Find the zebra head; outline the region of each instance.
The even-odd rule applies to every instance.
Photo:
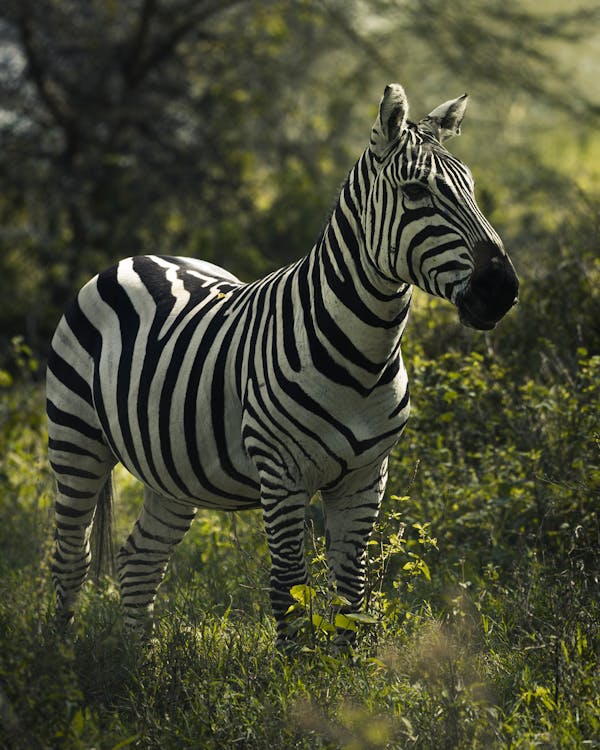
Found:
[[[379,272],[395,282],[413,284],[430,293],[450,300],[458,309],[461,322],[470,327],[483,330],[491,329],[518,300],[518,278],[500,238],[478,207],[474,195],[474,181],[468,168],[443,147],[444,140],[459,134],[467,102],[467,95],[445,102],[416,124],[407,120],[408,104],[403,88],[396,83],[386,87],[377,118],[371,133],[370,147],[376,174],[372,183],[365,218],[366,241],[369,253]]]

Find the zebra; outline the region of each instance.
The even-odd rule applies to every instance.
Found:
[[[142,512],[116,558],[125,626],[136,632],[151,630],[155,597],[173,550],[187,532],[199,507],[231,511],[261,508],[270,556],[270,594],[279,647],[294,641],[286,615],[293,601],[290,589],[308,582],[304,545],[306,503],[320,490],[325,510],[326,552],[331,583],[346,613],[358,613],[364,603],[367,544],[379,512],[387,480],[389,454],[398,441],[409,416],[409,386],[400,348],[414,286],[453,303],[464,326],[490,331],[518,300],[518,277],[500,238],[475,203],[473,178],[468,168],[445,149],[444,141],[460,133],[468,95],[444,102],[418,123],[408,120],[408,100],[401,84],[389,84],[385,89],[367,147],[347,177],[329,220],[307,256],[256,281],[244,283],[223,268],[194,258],[148,255],[125,258],[84,284],[60,321],[53,338],[47,368],[48,452],[57,487],[55,506],[55,548],[52,569],[57,615],[63,622],[72,622],[77,596],[91,564],[90,539],[95,512],[107,503],[112,468],[119,462],[145,486]]]

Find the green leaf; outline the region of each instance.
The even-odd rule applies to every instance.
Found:
[[[387,670],[388,666],[381,660],[375,657],[369,657],[366,661],[371,664],[372,664],[381,670]]]
[[[80,737],[82,733],[84,728],[85,722],[84,713],[80,707],[75,713],[72,718],[70,724],[70,728],[77,737]]]
[[[117,745],[113,746],[112,750],[119,750],[132,744],[140,738],[140,734],[135,734],[118,743]]]
[[[428,581],[431,581],[431,577],[429,568],[427,564],[426,564],[424,560],[420,560],[419,563],[420,570]]]
[[[327,633],[335,633],[335,626],[319,614],[312,614],[312,623],[314,628],[319,631]]]
[[[378,619],[366,613],[349,613],[344,616],[349,620],[365,625],[375,625],[379,623]]]
[[[13,382],[13,379],[9,372],[4,370],[0,370],[0,388],[7,388],[11,386]]]
[[[331,602],[332,606],[350,606],[350,601],[345,597],[341,595],[337,594],[332,597]]]
[[[305,606],[309,606],[307,605],[316,598],[316,591],[309,586],[304,584],[291,587],[290,594],[296,601]]]
[[[334,621],[336,627],[342,629],[353,631],[357,629],[355,624],[348,616],[341,614],[336,614]]]

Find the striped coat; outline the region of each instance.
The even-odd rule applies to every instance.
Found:
[[[386,88],[368,147],[350,173],[329,222],[306,258],[247,285],[219,267],[194,259],[151,256],[128,258],[93,278],[80,292],[59,324],[53,340],[47,379],[50,460],[59,485],[56,506],[57,541],[53,571],[60,616],[69,619],[90,562],[89,533],[97,504],[104,500],[111,470],[118,460],[147,487],[142,513],[117,558],[127,624],[143,628],[151,615],[155,594],[174,547],[186,533],[198,507],[234,510],[262,507],[271,558],[271,594],[281,642],[288,637],[285,613],[290,603],[290,587],[307,582],[303,545],[305,505],[321,489],[326,511],[327,553],[333,581],[352,612],[362,607],[367,542],[378,512],[387,477],[387,459],[409,416],[408,383],[400,348],[414,284],[455,304],[463,323],[479,329],[491,329],[517,299],[518,280],[499,238],[476,205],[469,170],[446,151],[442,141],[459,131],[467,97],[444,103],[418,124],[408,123],[404,90],[397,83]]]

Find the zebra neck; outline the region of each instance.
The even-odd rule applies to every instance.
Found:
[[[380,273],[368,256],[362,227],[363,205],[367,201],[369,189],[363,157],[350,174],[331,217],[315,247],[297,268],[298,291],[303,303],[303,324],[310,340],[323,342],[322,355],[348,365],[363,388],[370,388],[399,366],[401,337],[407,321],[411,297],[411,286],[404,284],[393,284]],[[317,347],[313,344],[313,360]]]

